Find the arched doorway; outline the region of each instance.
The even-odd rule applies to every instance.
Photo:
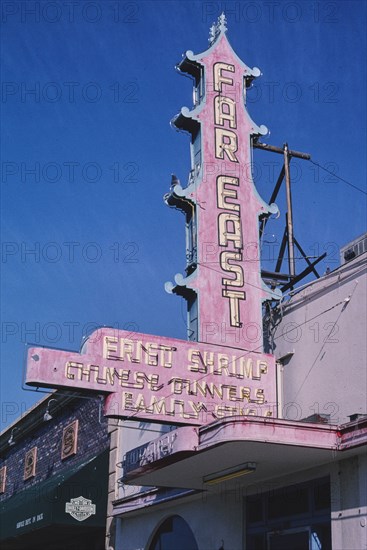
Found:
[[[177,515],[173,515],[166,519],[158,528],[149,547],[149,550],[199,550],[194,536],[189,526],[184,519]]]

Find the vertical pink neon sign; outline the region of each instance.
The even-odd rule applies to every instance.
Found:
[[[276,297],[261,279],[258,221],[260,216],[267,216],[278,211],[276,206],[266,204],[257,193],[252,177],[251,137],[268,133],[265,126],[258,127],[251,119],[245,107],[246,93],[246,84],[259,75],[259,68],[250,69],[240,60],[232,49],[226,37],[225,19],[222,14],[217,24],[211,28],[211,45],[207,51],[198,55],[188,52],[178,67],[181,71],[192,75],[195,81],[194,99],[195,108],[190,111],[184,107],[173,122],[176,128],[190,132],[192,166],[188,186],[183,189],[177,181],[173,181],[170,193],[165,197],[167,204],[183,211],[186,215],[187,239],[187,259],[186,276],[176,275],[175,284],[166,283],[167,291],[184,296],[188,302],[188,338],[205,342],[263,351],[262,314],[262,301]]]

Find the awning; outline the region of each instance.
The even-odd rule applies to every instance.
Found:
[[[2,541],[54,526],[104,527],[106,519],[108,475],[108,449],[102,453],[78,464],[42,482],[33,485],[2,502],[0,508],[0,540]]]
[[[227,472],[234,470],[242,471],[238,466],[250,463],[254,466],[249,469],[244,467],[243,472],[251,471],[251,475],[240,478],[243,486],[261,482],[265,479],[287,475],[291,473],[329,463],[364,452],[367,439],[367,417],[362,421],[358,421],[339,426],[292,421],[274,418],[246,417],[228,417],[197,429],[185,427],[164,435],[140,448],[132,450],[125,456],[122,482],[142,486],[170,487],[210,491],[222,491],[219,483],[213,486],[206,481],[211,477],[218,479],[225,479],[228,487],[231,483]],[[237,478],[232,482],[237,484]]]

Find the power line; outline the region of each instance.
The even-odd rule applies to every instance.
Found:
[[[330,307],[317,314],[313,317],[304,321],[297,326],[297,328],[306,325],[319,317],[341,305],[344,305],[339,314],[336,321],[333,326],[334,328],[341,315],[345,308],[346,300],[342,300]],[[235,359],[237,360],[243,358],[247,356],[252,353],[261,352],[263,347],[261,343],[258,347],[256,347],[251,350],[240,350],[244,352]],[[133,421],[139,415],[140,411],[139,410],[122,419],[122,423],[129,421]],[[283,331],[279,336],[275,336],[274,339],[275,340],[284,336],[295,330],[293,327],[285,332]],[[212,373],[208,372],[207,373],[203,373],[203,375],[196,379],[196,382],[202,381]],[[164,400],[174,396],[174,392],[172,392],[165,396],[164,395]],[[227,366],[230,366],[234,361],[229,361]],[[353,294],[355,289],[349,297],[349,301]],[[169,384],[164,384],[167,388]],[[331,335],[332,329],[329,334]],[[196,342],[199,343],[204,343],[202,342]],[[307,377],[309,373],[307,373]]]
[[[327,172],[333,176],[337,178],[341,181],[342,181],[351,187],[364,194],[365,195],[367,195],[367,192],[357,186],[353,184],[341,177],[336,174],[336,173],[329,170],[311,159],[309,159],[310,162]]]
[[[223,275],[223,272],[220,271],[206,264],[199,262],[197,262],[197,264],[212,271],[220,274]],[[262,291],[264,290],[264,287],[260,287],[251,283],[250,284],[247,280],[245,283],[247,285],[255,288]],[[253,260],[258,262],[260,261],[258,260]],[[270,288],[269,291],[270,293]]]
[[[322,345],[306,375],[298,390],[295,395],[294,399],[296,399],[301,391],[309,376],[326,345],[330,336],[334,330],[340,318],[346,307],[350,301],[357,287],[358,281],[355,281],[355,285],[354,288],[348,297],[344,301],[343,307],[341,309],[338,315]]]

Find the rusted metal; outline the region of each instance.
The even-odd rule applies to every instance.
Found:
[[[281,268],[284,257],[285,250],[287,241],[287,228],[285,228],[284,232],[277,261],[275,269],[275,272],[279,272]]]
[[[283,165],[277,181],[270,199],[269,204],[272,204],[276,199],[280,189],[282,183],[284,178],[285,173],[285,169],[284,165]]]
[[[261,270],[262,278],[265,280],[275,281],[284,282],[288,282],[290,278],[289,274],[285,274],[283,273],[266,270]]]
[[[296,238],[294,236],[294,242],[298,249],[301,254],[309,266],[311,267],[312,264],[309,259],[306,255],[301,246],[298,242]],[[312,270],[317,278],[320,278],[320,276],[314,266]]]
[[[256,148],[280,154],[284,154],[284,150],[285,149],[274,146],[262,143],[258,141],[253,141],[253,147]],[[308,160],[312,159],[310,154],[292,150],[288,150],[288,152],[289,156],[297,158],[300,158],[304,160]]]
[[[288,256],[289,272],[291,277],[295,276],[294,244],[293,231],[292,201],[291,190],[291,185],[289,163],[289,151],[287,142],[284,146],[284,158],[285,178],[286,190],[287,212],[287,228],[288,250]]]
[[[277,181],[270,199],[268,204],[271,204],[275,202],[285,175],[285,169],[283,164],[283,166],[277,180]],[[260,228],[260,238],[261,238],[264,232],[267,222],[269,218],[267,217],[262,220]]]
[[[310,273],[313,271],[315,265],[325,258],[327,254],[326,252],[318,258],[313,262],[302,272],[298,275],[293,278],[292,279],[292,280],[281,288],[282,292],[284,292],[289,289],[293,288],[294,285],[300,281]]]

